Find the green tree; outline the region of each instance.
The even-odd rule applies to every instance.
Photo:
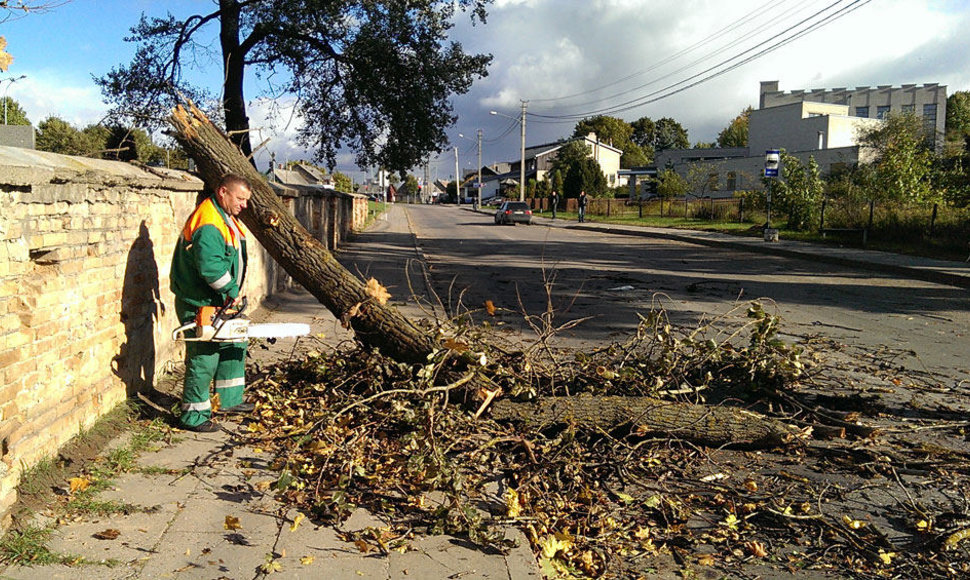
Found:
[[[589,197],[600,197],[606,194],[607,188],[607,182],[598,163],[590,157],[572,161],[565,174],[563,188],[563,198],[578,197],[581,191],[585,191]]]
[[[334,183],[337,191],[345,192],[349,192],[353,191],[353,180],[347,175],[336,170],[333,174]]]
[[[552,164],[553,171],[559,170],[564,177],[568,168],[572,163],[589,157],[591,153],[590,149],[582,140],[570,140],[563,144],[558,150]]]
[[[656,122],[656,135],[654,143],[654,150],[658,152],[670,149],[684,149],[689,148],[690,144],[686,129],[673,119],[665,117],[660,119]]]
[[[718,190],[720,165],[714,163],[698,162],[689,164],[686,180],[690,191],[699,197],[704,196],[714,191]]]
[[[748,143],[749,125],[749,120],[752,107],[748,106],[736,117],[731,121],[729,125],[718,134],[717,142],[717,146],[722,148],[733,147],[747,147]]]
[[[819,166],[811,156],[805,165],[797,158],[782,151],[781,159],[782,171],[782,179],[775,182],[773,201],[776,207],[787,216],[787,229],[801,231],[813,227],[818,214],[825,186],[820,174]]]
[[[862,131],[859,137],[860,144],[872,153],[872,160],[865,164],[872,170],[874,190],[870,192],[871,199],[901,202],[919,202],[931,200],[932,194],[928,179],[933,158],[920,118],[912,113],[888,115],[883,123],[871,127]]]
[[[632,132],[631,135],[631,140],[642,148],[653,148],[656,138],[656,123],[648,117],[642,117],[631,123]]]
[[[668,201],[674,198],[685,196],[690,189],[690,186],[686,179],[672,169],[667,168],[660,171],[657,177],[657,195],[661,200],[661,215],[663,209],[662,205],[664,201]]]
[[[444,130],[455,121],[451,96],[467,92],[474,78],[485,76],[491,56],[466,54],[459,43],[447,40],[456,11],[471,12],[473,21],[484,21],[489,0],[360,0],[344,2],[309,2],[301,0],[218,0],[215,11],[182,19],[142,17],[129,39],[139,44],[131,64],[119,67],[97,80],[115,119],[134,119],[139,124],[161,123],[182,93],[198,102],[205,92],[190,84],[184,71],[203,61],[209,27],[217,27],[220,53],[216,58],[223,63],[221,104],[227,130],[245,154],[250,155],[249,122],[243,88],[247,72],[279,81],[272,92],[300,95],[298,111],[304,121],[299,131],[299,142],[316,151],[315,158],[334,168],[338,151],[344,146],[355,151],[360,166],[381,166],[397,172],[416,165],[432,153],[443,150],[448,141]]]
[[[604,116],[597,116],[580,121],[575,127],[573,136],[579,138],[584,137],[591,133],[595,133],[600,141],[607,143],[621,150],[620,166],[626,168],[645,165],[649,162],[642,148],[632,140],[633,129],[632,125],[616,117]]]
[[[552,168],[553,172],[559,172],[562,176],[562,184],[561,193],[563,198],[572,197],[578,197],[580,191],[585,191],[589,197],[604,195],[607,186],[606,179],[598,163],[590,157],[592,150],[581,140],[572,140],[565,143],[557,152]]]
[[[960,155],[965,149],[965,139],[970,136],[970,91],[958,91],[948,96],[945,125],[946,149],[952,155]]]
[[[554,169],[551,174],[551,191],[557,191],[562,197],[563,191],[563,175],[560,169]]]
[[[5,106],[6,116],[6,124],[11,125],[31,125],[31,123],[27,117],[26,113],[18,102],[9,96],[5,96],[0,104],[0,106]]]
[[[51,116],[38,124],[35,145],[38,150],[77,156],[98,156],[102,148],[95,142],[89,136],[67,122],[57,117]]]
[[[399,197],[405,200],[410,201],[418,200],[420,190],[417,178],[412,174],[408,174],[404,180],[398,191]],[[452,189],[450,185],[448,189]]]

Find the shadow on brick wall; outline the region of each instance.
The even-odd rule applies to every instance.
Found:
[[[125,384],[128,398],[140,393],[149,394],[154,388],[154,374],[156,355],[154,328],[159,316],[165,312],[165,307],[160,298],[159,273],[152,240],[146,222],[142,220],[139,232],[128,253],[121,298],[120,319],[125,329],[125,340],[114,359],[113,371]]]

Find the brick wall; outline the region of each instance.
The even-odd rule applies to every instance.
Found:
[[[25,149],[0,147],[0,515],[5,515],[13,503],[21,469],[55,453],[59,447],[129,396],[150,387],[156,374],[183,356],[181,346],[171,341],[171,330],[177,325],[168,277],[174,241],[202,189],[202,182],[189,174],[161,169],[150,172],[122,163],[57,155]],[[252,309],[272,290],[285,287],[289,282],[252,236],[246,290]]]

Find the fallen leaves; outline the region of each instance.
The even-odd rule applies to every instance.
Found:
[[[86,477],[73,477],[68,480],[70,494],[86,491],[91,484],[91,480]]]
[[[94,538],[102,540],[114,540],[118,538],[121,534],[120,530],[114,529],[106,529],[93,535]]]
[[[242,528],[240,518],[230,515],[226,515],[224,522],[224,530],[234,531]]]

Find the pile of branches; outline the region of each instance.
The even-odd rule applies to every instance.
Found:
[[[504,549],[511,526],[525,533],[546,575],[596,577],[642,573],[668,561],[683,571],[702,565],[737,572],[752,565],[844,571],[859,577],[958,575],[970,572],[958,532],[944,533],[916,509],[910,514],[924,541],[906,550],[890,543],[874,525],[844,514],[825,514],[823,503],[840,492],[767,465],[768,455],[795,466],[807,460],[808,415],[796,404],[799,388],[820,373],[817,356],[778,339],[779,319],[753,302],[740,323],[727,316],[693,329],[675,328],[661,309],[643,317],[632,339],[587,353],[557,351],[542,342],[524,350],[498,346],[496,334],[485,336],[481,327],[451,328],[432,358],[422,365],[403,364],[358,348],[323,350],[267,368],[252,384],[258,410],[248,430],[261,448],[274,451],[280,475],[275,487],[280,497],[318,522],[338,525],[360,507],[382,518],[389,525],[345,534],[363,550],[405,550],[415,534],[462,534],[485,549]],[[603,426],[567,419],[552,423],[497,420],[467,388],[474,373],[488,375],[496,404],[536,401],[544,397],[642,397],[673,402],[750,408],[802,426],[794,437],[765,452],[710,447],[643,429],[634,421]]]

